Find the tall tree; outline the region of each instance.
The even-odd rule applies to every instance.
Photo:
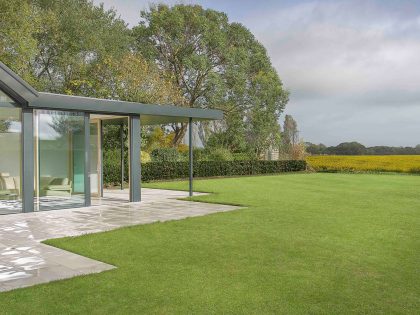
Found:
[[[291,115],[286,115],[284,120],[283,131],[283,143],[286,145],[294,145],[298,143],[299,141],[299,132],[297,127],[297,123]]]
[[[305,145],[299,138],[299,133],[297,123],[291,115],[285,115],[283,126],[282,138],[280,147],[280,151],[282,155],[288,158],[295,159],[300,159],[305,153]]]
[[[34,86],[38,86],[38,82],[34,73],[33,62],[37,53],[37,42],[33,35],[39,31],[40,25],[39,10],[28,0],[16,0],[12,1],[0,0],[0,60],[21,75],[21,77]]]
[[[182,102],[183,98],[177,86],[172,83],[172,81],[162,76],[156,65],[147,62],[139,53],[128,52],[118,59],[114,58],[104,58],[101,63],[97,63],[90,67],[90,76],[89,80],[80,80],[73,82],[73,93],[81,95],[88,95],[100,98],[111,99],[115,99],[143,103],[168,105],[174,102]]]
[[[224,110],[227,119],[223,122],[210,125],[201,123],[199,132],[202,142],[206,142],[209,130],[224,132],[238,128],[230,128],[229,124],[242,125],[244,139],[255,124],[271,123],[282,111],[287,101],[287,92],[283,89],[282,84],[271,64],[264,48],[245,27],[237,23],[229,23],[227,16],[223,13],[193,5],[176,5],[171,7],[161,4],[151,6],[148,10],[142,11],[140,24],[132,30],[137,42],[136,49],[160,67],[181,89],[186,100],[186,104],[177,104],[184,106],[206,108],[216,108]],[[186,124],[173,126],[175,133],[174,144],[180,143],[186,131]],[[258,109],[275,118],[267,120],[256,118]]]
[[[74,90],[83,81],[88,82],[90,78],[90,72],[92,67],[101,62],[106,58],[119,58],[128,51],[131,39],[125,22],[118,18],[114,10],[105,10],[102,4],[96,7],[91,0],[34,0],[34,7],[40,10],[41,29],[33,35],[37,43],[37,52],[34,62],[34,66],[38,80],[43,82],[45,90],[61,93],[73,94]]]

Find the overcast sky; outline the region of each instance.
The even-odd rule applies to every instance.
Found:
[[[411,146],[420,144],[420,0],[324,1],[226,0],[204,1],[196,0],[181,3],[197,3],[209,8],[226,12],[230,20],[244,24],[268,50],[269,55],[285,86],[292,93],[285,112],[294,116],[305,141],[333,145],[347,141],[358,141],[368,146],[379,145]],[[151,1],[135,0],[95,0],[96,3],[104,2],[106,8],[114,7],[130,26],[137,25],[139,18],[139,11],[146,8]],[[170,5],[181,1],[159,1]]]

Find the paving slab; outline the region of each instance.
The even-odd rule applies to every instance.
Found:
[[[236,206],[177,200],[188,196],[188,192],[156,189],[142,189],[142,202],[128,203],[128,190],[117,191],[113,190],[105,191],[106,198],[94,198],[92,207],[4,215],[0,215],[0,292],[21,288],[82,275],[112,270],[115,266],[40,243],[44,240],[107,231],[127,226],[175,220],[240,209]]]

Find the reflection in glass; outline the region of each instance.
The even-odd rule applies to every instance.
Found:
[[[94,196],[99,196],[100,174],[100,163],[99,132],[99,122],[91,122],[90,125],[90,172],[91,194]]]
[[[21,193],[21,111],[19,108],[7,107],[0,107],[0,192],[0,214],[5,214],[21,212],[22,210]],[[13,101],[0,91],[0,106],[13,105]]]
[[[82,113],[40,110],[36,111],[37,127],[37,152],[38,156],[37,185],[37,191],[39,210],[47,210],[78,207],[84,206],[85,201],[84,172],[84,118]]]

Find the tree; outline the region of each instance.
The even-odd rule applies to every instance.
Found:
[[[202,142],[206,143],[210,131],[225,134],[233,130],[243,129],[243,137],[250,139],[268,139],[268,127],[262,128],[261,124],[270,124],[278,118],[288,100],[288,93],[283,89],[282,84],[268,57],[265,49],[244,26],[237,23],[230,24],[225,14],[196,5],[176,5],[172,7],[161,4],[151,6],[148,10],[142,11],[140,24],[132,30],[136,40],[136,49],[159,66],[162,71],[166,73],[181,90],[186,101],[185,104],[175,104],[183,106],[205,108],[217,108],[224,111],[226,120],[220,123],[199,123],[199,134]],[[178,144],[186,133],[186,124],[172,125],[175,132],[174,144]],[[265,132],[263,136],[250,137],[252,129],[257,127]],[[261,119],[257,111],[265,112],[270,119]],[[228,134],[227,138],[237,142],[238,138]],[[228,146],[238,146],[231,142]],[[254,147],[250,150],[260,151]],[[234,123],[235,129],[229,125]]]
[[[71,83],[71,88],[73,93],[81,95],[87,95],[100,98],[113,99],[151,104],[171,104],[174,102],[182,102],[183,100],[181,93],[177,87],[173,85],[173,82],[162,76],[160,72],[155,65],[149,63],[143,57],[137,53],[128,52],[119,58],[107,58],[91,67],[90,76],[89,80],[76,80]]]
[[[309,143],[311,142],[306,142],[305,144],[306,150],[309,154],[318,155],[325,154],[326,149],[327,147],[323,144],[321,143],[317,145],[318,144]]]
[[[362,155],[366,154],[366,147],[363,145],[357,142],[344,142],[346,143],[341,143],[335,147],[328,147],[326,151],[328,153],[326,154],[345,155]]]
[[[299,133],[297,123],[291,115],[286,115],[284,121],[283,126],[282,139],[280,147],[280,152],[285,158],[294,159],[303,159],[306,154],[306,146],[304,142],[299,137]]]
[[[162,70],[168,74],[182,91],[189,107],[198,107],[198,101],[211,88],[210,83],[212,77],[216,72],[216,68],[223,65],[223,55],[222,51],[227,45],[226,29],[228,25],[226,16],[213,10],[204,10],[199,6],[193,6],[177,5],[171,8],[165,5],[152,5],[148,11],[142,11],[140,24],[133,29],[137,42],[137,49],[151,60],[156,62]],[[176,145],[181,141],[187,129],[187,124],[173,125],[176,135],[174,140]]]
[[[299,142],[299,132],[297,128],[297,124],[293,117],[290,115],[286,115],[285,118],[283,126],[283,142],[285,146],[292,146]]]
[[[170,135],[165,134],[165,130],[159,126],[155,126],[154,128],[147,133],[143,133],[144,135],[144,139],[142,139],[142,144],[143,150],[147,152],[151,152],[156,149],[162,148],[166,148],[171,147],[171,140],[172,140]]]
[[[147,103],[170,104],[200,108],[216,108],[224,111],[225,117],[223,121],[197,123],[201,142],[205,144],[213,132],[219,145],[234,152],[246,152],[258,157],[261,152],[279,141],[278,119],[288,100],[288,95],[264,48],[243,25],[229,22],[225,13],[190,5],[177,5],[170,7],[163,5],[151,6],[149,10],[142,12],[140,24],[131,31],[114,10],[105,10],[103,5],[94,5],[91,0],[18,0],[0,2],[0,57],[15,71],[39,90],[60,93],[109,98]],[[172,144],[178,146],[186,132],[187,124],[172,124],[174,134]]]
[[[92,1],[86,0],[35,0],[33,4],[33,9],[39,12],[39,18],[41,22],[41,27],[33,36],[37,44],[37,52],[33,62],[33,67],[38,80],[43,84],[45,90],[60,93],[73,94],[81,82],[90,82],[92,68],[105,59],[119,58],[127,52],[131,42],[131,38],[125,22],[117,17],[115,10],[105,10],[103,5],[95,6]]]
[[[227,149],[233,152],[243,152],[247,151],[248,146],[246,138],[246,128],[241,116],[234,112],[230,115],[225,118],[226,123],[224,128],[221,130],[214,131],[208,138],[206,145],[206,147],[211,148],[218,148],[222,147]]]
[[[38,32],[40,25],[39,11],[32,5],[30,1],[24,0],[7,1],[3,0],[0,3],[0,60],[11,68],[16,72],[25,80],[31,84],[37,87],[37,81],[34,73],[33,62],[37,52],[37,42],[33,35]]]

